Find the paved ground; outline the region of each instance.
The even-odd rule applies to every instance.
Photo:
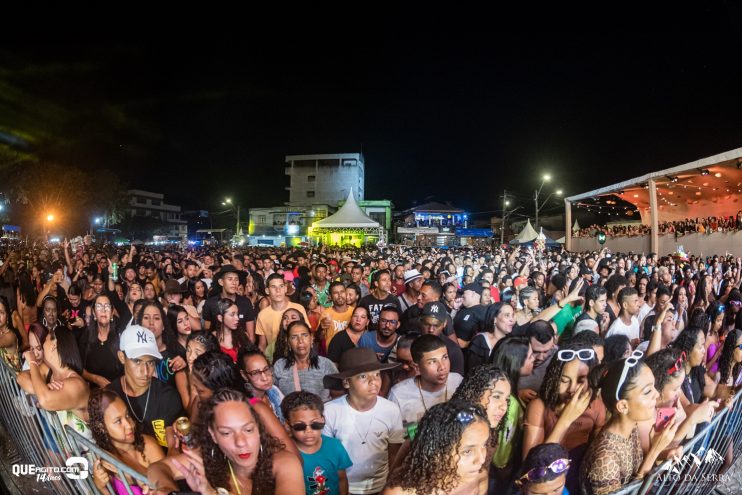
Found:
[[[725,482],[716,487],[716,492],[725,495],[737,495],[742,494],[742,458],[741,456],[727,473],[728,477],[725,478]]]

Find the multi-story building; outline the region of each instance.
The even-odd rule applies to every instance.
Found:
[[[286,206],[310,206],[314,204],[336,205],[347,198],[348,194],[351,189],[355,192],[355,197],[361,202],[364,198],[364,191],[365,187],[364,174],[365,167],[363,153],[340,153],[332,154],[292,155],[285,157],[286,166],[285,174],[290,177],[290,185],[285,188],[289,191],[289,199]]]
[[[250,208],[248,235],[250,245],[287,246],[296,246],[307,240],[307,228],[315,221],[326,217],[336,210],[328,205],[312,204],[314,205],[292,207],[288,206],[282,206],[263,208]]]
[[[134,189],[126,191],[129,198],[129,208],[127,216],[131,220],[150,220],[147,228],[140,230],[152,230],[154,234],[175,237],[185,238],[188,232],[187,221],[181,219],[181,206],[166,204],[164,201],[164,194]]]

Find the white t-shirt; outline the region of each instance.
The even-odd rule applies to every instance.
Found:
[[[605,337],[609,337],[613,335],[626,335],[630,340],[639,339],[640,337],[640,324],[636,315],[631,318],[631,324],[628,326],[624,324],[620,317],[616,319],[610,327]]]
[[[325,435],[339,439],[347,451],[354,465],[346,470],[349,483],[349,491],[354,494],[372,494],[381,492],[386,483],[389,470],[388,459],[388,444],[400,444],[404,442],[405,434],[399,407],[394,403],[379,396],[372,410],[361,412],[354,409],[347,403],[347,396],[343,396],[325,404],[324,414],[326,423],[323,431]]]
[[[641,307],[637,316],[639,321],[642,322],[645,318],[651,312],[649,311],[653,311],[654,305],[650,305],[645,301]]]
[[[428,392],[418,387],[416,378],[409,378],[404,380],[392,387],[388,396],[389,400],[397,404],[401,411],[403,422],[406,425],[419,422],[427,410],[433,406],[449,400],[464,378],[459,373],[451,372],[448,377],[446,387],[437,392]]]

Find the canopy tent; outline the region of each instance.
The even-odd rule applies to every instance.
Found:
[[[658,222],[684,220],[688,218],[715,216],[734,216],[742,207],[741,197],[742,189],[742,147],[733,150],[666,169],[657,171],[591,191],[565,198],[565,217],[567,227],[571,222],[571,207],[580,205],[602,197],[614,196],[633,205],[640,215],[643,224],[652,226],[650,249],[656,252],[659,246],[658,235]],[[571,249],[572,232],[568,230],[566,234],[567,250]]]
[[[330,245],[353,245],[358,246],[371,242],[384,242],[385,232],[379,223],[367,216],[365,212],[358,206],[351,188],[346,201],[337,212],[321,220],[314,222],[308,230],[308,235],[317,241]]]
[[[514,239],[510,241],[510,244],[525,244],[533,241],[537,238],[538,234],[532,226],[529,219],[524,227],[518,235]]]

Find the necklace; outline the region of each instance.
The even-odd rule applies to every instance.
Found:
[[[367,429],[365,435],[361,435],[360,431],[359,431],[356,423],[354,423],[354,428],[356,432],[356,433],[362,441],[361,444],[364,445],[366,444],[366,441],[371,429],[371,424]],[[372,420],[373,422],[373,417]]]
[[[134,417],[139,423],[143,423],[146,416],[150,394],[151,388],[151,384],[148,388],[147,392],[147,396],[143,413],[141,419],[136,415],[132,406],[129,400],[129,398],[126,385],[126,381],[125,377],[122,377],[123,383],[124,394],[127,403],[131,412]]]
[[[241,491],[240,486],[236,477],[230,461],[228,459],[228,464],[232,481],[235,489],[236,490],[238,495],[241,495]]]
[[[421,379],[416,379],[416,382],[420,396],[424,409],[426,412],[428,411],[422,391],[421,384],[420,385]],[[447,382],[446,380],[445,391],[444,402],[447,402],[448,398]]]

